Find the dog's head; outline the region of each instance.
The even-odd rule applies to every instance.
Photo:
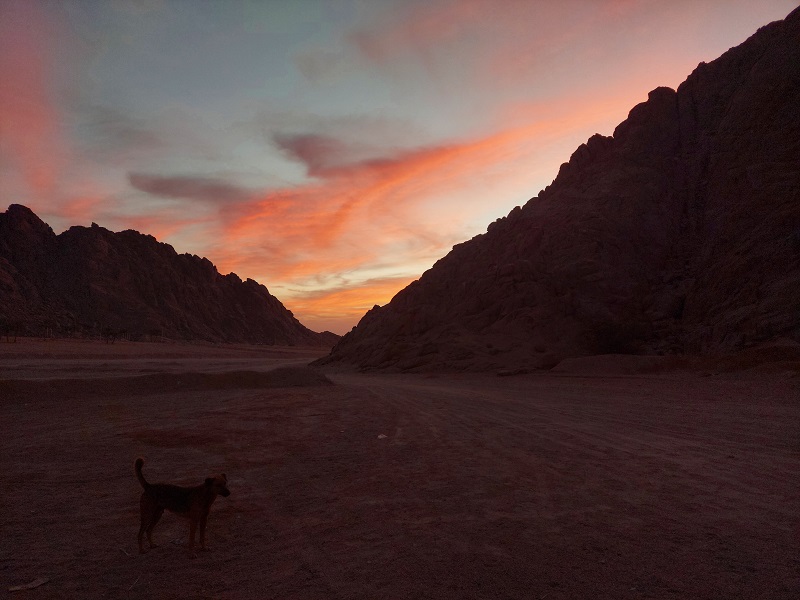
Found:
[[[224,473],[214,477],[210,477],[205,480],[205,485],[213,490],[214,494],[220,495],[226,497],[230,495],[230,491],[227,487],[227,478]]]

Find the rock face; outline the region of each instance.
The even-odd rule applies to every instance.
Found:
[[[487,232],[459,245],[385,306],[372,308],[323,362],[345,361],[365,368],[412,370],[451,369],[538,368],[551,366],[563,358],[602,353],[709,353],[730,351],[779,337],[800,338],[800,8],[781,21],[771,24],[709,64],[701,63],[678,89],[658,88],[617,127],[612,137],[595,135],[577,149],[552,184],[533,199],[489,226]]]
[[[303,326],[265,287],[250,279],[243,281],[234,274],[221,275],[209,260],[188,254],[178,255],[172,247],[153,238],[131,230],[115,233],[94,224],[90,227],[73,227],[58,236],[29,209],[20,205],[11,205],[5,213],[0,213],[0,320],[0,324],[20,334],[42,335],[49,331],[56,335],[73,334],[115,334],[123,331],[136,339],[162,336],[174,339],[290,345],[332,345],[338,337],[330,332],[316,333]]]

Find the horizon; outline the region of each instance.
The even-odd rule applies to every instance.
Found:
[[[549,185],[574,150],[596,132],[607,136],[656,86],[678,87],[700,62],[710,62],[767,23],[784,18],[799,3],[775,0],[754,6],[744,0],[660,3],[633,0],[508,2],[500,12],[489,0],[416,2],[247,2],[196,5],[164,0],[101,3],[10,1],[0,7],[0,133],[0,200],[27,206],[58,233],[74,225],[99,225],[113,231],[134,229],[173,246],[177,252],[205,256],[222,272],[263,283],[308,329],[344,334],[375,304],[383,305],[457,244],[485,231],[487,226]]]

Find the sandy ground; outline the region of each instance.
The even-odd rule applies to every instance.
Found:
[[[283,599],[518,598],[522,599],[627,598],[800,599],[800,378],[789,374],[700,376],[696,374],[603,375],[568,372],[500,377],[488,375],[373,375],[327,373],[333,385],[302,365],[319,354],[319,350],[23,340],[16,344],[0,343],[0,515],[0,595],[21,598],[266,598]],[[159,547],[140,557],[136,547],[139,487],[132,468],[135,457],[143,456],[148,480],[192,484],[223,470],[228,475],[231,497],[218,499],[209,518],[209,551],[191,559],[186,549],[187,522],[167,513],[154,532]],[[48,581],[32,590],[9,592],[7,588],[41,579]]]

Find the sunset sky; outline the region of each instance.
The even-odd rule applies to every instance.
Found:
[[[222,271],[263,282],[308,328],[345,333],[375,304],[383,304],[458,243],[486,230],[486,226],[547,186],[576,147],[596,132],[607,135],[657,85],[676,87],[702,61],[710,61],[769,22],[785,17],[799,2],[783,0],[262,0],[140,0],[76,1],[0,0],[0,212],[13,202],[28,206],[57,231],[94,222],[111,230],[136,229],[173,245],[177,251],[207,256]]]

